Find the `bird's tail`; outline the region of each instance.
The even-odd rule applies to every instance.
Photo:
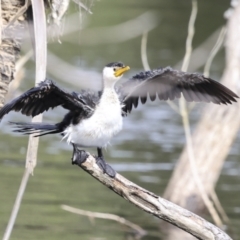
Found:
[[[32,123],[14,122],[8,122],[12,125],[14,125],[14,132],[18,132],[22,133],[26,135],[30,134],[34,134],[34,137],[37,137],[49,134],[61,133],[63,131],[59,126],[59,124],[50,124],[36,123]]]

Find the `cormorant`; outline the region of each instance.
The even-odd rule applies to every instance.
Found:
[[[61,133],[64,139],[74,147],[72,162],[73,163],[80,158],[80,162],[84,162],[88,156],[84,150],[76,151],[76,147],[97,147],[98,153],[96,161],[100,168],[111,177],[114,177],[116,173],[104,160],[102,152],[102,148],[108,145],[110,139],[122,129],[122,118],[131,112],[132,108],[138,106],[139,100],[144,104],[149,96],[153,102],[157,95],[160,100],[173,100],[181,97],[181,92],[187,102],[211,102],[217,104],[230,104],[236,101],[237,95],[227,88],[215,80],[205,77],[201,74],[195,73],[188,73],[172,69],[171,67],[159,68],[154,70],[141,72],[132,77],[121,85],[116,88],[115,84],[129,68],[120,62],[114,62],[106,65],[103,70],[103,86],[102,91],[97,92],[90,90],[82,90],[78,93],[74,92],[70,93],[60,88],[51,80],[47,79],[43,81],[37,86],[30,89],[4,106],[0,111],[0,121],[3,116],[11,111],[20,111],[22,114],[33,117],[50,109],[60,106],[70,111],[65,116],[61,122],[55,124],[11,122],[16,126],[15,131],[27,134],[34,134],[38,136],[49,134]]]

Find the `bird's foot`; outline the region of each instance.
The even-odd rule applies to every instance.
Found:
[[[103,173],[105,173],[109,176],[113,178],[115,178],[116,174],[116,172],[110,165],[106,163],[103,157],[96,157],[96,162],[100,169],[102,169]]]
[[[86,151],[78,149],[78,147],[74,144],[72,144],[73,148],[72,163],[74,165],[80,165],[84,162],[85,162],[89,155]],[[106,163],[103,157],[104,156],[96,157],[95,157],[97,165],[98,165],[101,170],[109,176],[113,178],[116,176],[116,172],[110,165]]]
[[[85,163],[86,159],[90,156],[86,153],[86,151],[78,149],[73,143],[73,150],[72,161],[72,165],[81,165],[84,161]]]

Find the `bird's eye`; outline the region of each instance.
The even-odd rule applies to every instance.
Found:
[[[116,71],[116,68],[113,68],[114,71]]]

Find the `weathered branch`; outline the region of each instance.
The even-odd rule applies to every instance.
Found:
[[[130,181],[117,173],[115,178],[112,178],[102,172],[102,171],[95,162],[95,158],[90,154],[86,161],[82,164],[76,164],[83,169],[93,177],[99,181],[113,191],[128,201],[146,212],[151,214],[178,227],[194,236],[199,239],[206,240],[227,240],[231,239],[228,235],[218,228],[212,224],[208,222],[202,218],[178,206],[135,184]]]

